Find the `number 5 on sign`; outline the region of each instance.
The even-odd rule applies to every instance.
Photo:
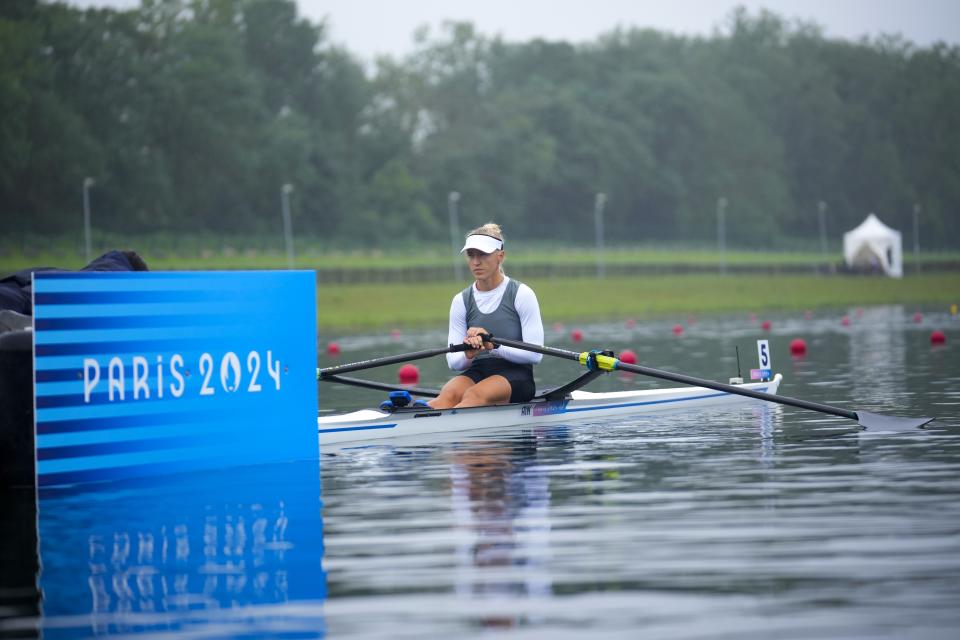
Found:
[[[770,369],[770,357],[768,340],[758,340],[757,344],[759,360],[759,369]]]
[[[757,344],[759,364],[759,369],[751,369],[751,379],[757,379],[766,380],[772,378],[772,370],[771,359],[768,340],[758,340]]]

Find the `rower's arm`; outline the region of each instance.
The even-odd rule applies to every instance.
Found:
[[[462,295],[459,293],[454,296],[451,305],[449,317],[448,344],[459,344],[463,342],[467,331],[466,318],[466,310],[463,302]],[[446,358],[450,369],[457,371],[462,371],[468,368],[472,364],[463,352],[455,352],[446,354]]]

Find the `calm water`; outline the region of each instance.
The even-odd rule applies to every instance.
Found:
[[[41,631],[47,637],[141,633],[203,636],[462,637],[879,638],[955,638],[960,631],[960,423],[960,320],[931,309],[915,324],[911,307],[849,309],[850,327],[840,325],[841,311],[803,316],[774,315],[767,335],[744,317],[684,319],[685,335],[673,337],[670,322],[584,326],[584,345],[634,349],[643,363],[721,380],[737,373],[736,345],[745,371],[756,366],[756,338],[769,337],[785,395],[878,412],[938,416],[929,429],[908,433],[861,433],[852,422],[790,408],[757,404],[719,411],[677,412],[624,420],[551,426],[536,430],[499,429],[322,452],[320,482],[314,464],[298,463],[178,477],[144,486],[110,487],[41,496],[39,525],[41,616],[22,616],[27,598],[16,600],[21,616],[4,621],[6,630]],[[440,331],[401,338],[344,338],[339,358],[322,357],[322,365],[435,346],[445,338]],[[325,385],[320,390],[323,410],[340,411],[379,401],[381,393]],[[10,507],[4,536],[24,549],[17,571],[30,575],[31,527],[7,528],[30,520]],[[538,383],[559,384],[578,373],[572,363],[546,361],[538,368]],[[661,386],[654,381],[610,374],[592,390]],[[447,375],[442,361],[420,363],[424,386],[438,386]],[[786,351],[791,338],[805,337],[809,355],[793,360]],[[948,345],[932,348],[927,338],[933,328],[947,330]],[[568,328],[548,332],[548,343],[565,348]],[[391,381],[395,370],[369,376]]]

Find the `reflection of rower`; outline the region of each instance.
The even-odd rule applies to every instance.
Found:
[[[467,540],[457,545],[456,592],[465,596],[512,596],[543,597],[552,594],[552,581],[548,564],[550,556],[549,486],[547,474],[536,467],[536,437],[529,436],[509,447],[501,443],[479,443],[469,449],[455,452],[451,469],[452,489],[452,509],[457,529],[467,534]],[[513,626],[515,619],[499,618],[485,620],[489,626]]]

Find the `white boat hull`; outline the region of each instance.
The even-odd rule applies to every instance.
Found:
[[[371,409],[318,418],[319,446],[376,440],[435,433],[461,431],[493,427],[530,426],[609,418],[619,416],[737,403],[762,402],[747,397],[700,387],[677,388],[597,393],[575,390],[568,399],[557,401],[534,401],[526,403],[443,410],[407,408],[390,413]],[[743,384],[743,388],[775,394],[783,377],[777,373],[771,381]]]

